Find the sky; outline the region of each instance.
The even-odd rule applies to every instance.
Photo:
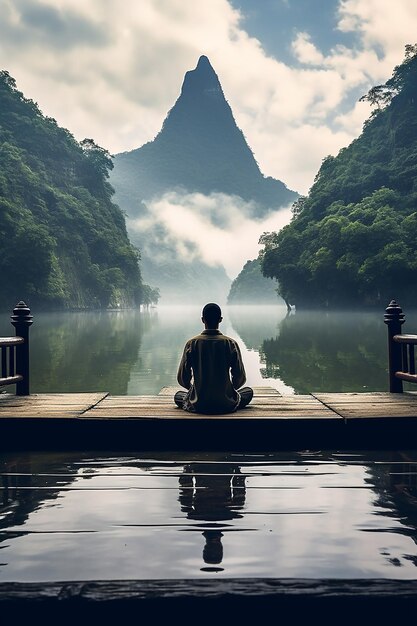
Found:
[[[78,140],[89,136],[112,153],[138,148],[157,134],[167,113],[178,97],[185,71],[194,68],[201,54],[207,55],[217,73],[238,125],[242,129],[263,173],[278,178],[300,193],[307,193],[324,157],[336,153],[358,135],[369,112],[368,104],[357,101],[371,86],[388,80],[395,65],[402,61],[405,43],[415,43],[417,30],[417,2],[413,0],[244,0],[52,0],[0,0],[0,68],[9,71],[26,97],[36,100],[43,112],[71,131]]]

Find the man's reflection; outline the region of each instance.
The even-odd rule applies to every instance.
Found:
[[[184,473],[179,479],[179,498],[181,509],[189,519],[208,522],[202,534],[206,542],[203,551],[203,560],[210,567],[203,567],[202,571],[222,571],[221,567],[215,567],[222,563],[223,557],[222,533],[220,529],[222,525],[216,523],[243,517],[240,511],[244,508],[246,491],[245,484],[245,478],[241,473],[239,466],[228,463],[191,463],[184,466]]]

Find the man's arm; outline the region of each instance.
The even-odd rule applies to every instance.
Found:
[[[191,358],[190,360],[191,350],[188,341],[184,348],[183,355],[179,365],[177,376],[177,380],[180,385],[185,388],[189,389],[191,385],[192,374],[191,365]]]
[[[235,389],[239,389],[246,381],[246,375],[242,359],[240,350],[238,344],[234,341],[232,355],[231,374],[232,384]]]

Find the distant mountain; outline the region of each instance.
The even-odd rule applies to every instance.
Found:
[[[55,120],[44,116],[35,103],[24,97],[7,71],[0,71],[0,307],[9,310],[22,298],[33,308],[90,308],[137,305],[143,300],[144,289],[138,264],[138,254],[129,242],[123,213],[112,201],[113,190],[108,182],[108,171],[113,167],[110,155],[90,138],[78,143],[66,129],[60,127]]]
[[[228,304],[283,304],[282,300],[277,293],[277,285],[276,281],[270,278],[266,278],[262,273],[259,258],[252,260],[248,260],[239,274],[232,283],[228,297]]]
[[[179,189],[206,194],[217,192],[238,196],[247,201],[253,201],[258,205],[255,212],[257,216],[288,205],[296,199],[297,194],[289,189],[280,181],[262,175],[242,132],[237,126],[230,107],[225,98],[218,78],[206,56],[201,56],[195,69],[186,73],[180,96],[164,121],[162,129],[154,140],[135,150],[116,155],[111,181],[116,190],[119,203],[131,215],[133,199],[147,201],[170,190]]]
[[[408,45],[404,62],[395,68],[392,77],[386,84],[373,87],[364,98],[376,106],[361,135],[335,157],[329,156],[325,158],[307,197],[299,199],[294,206],[294,219],[278,233],[266,235],[263,262],[263,274],[278,279],[280,292],[290,303],[300,307],[331,307],[386,306],[390,299],[394,298],[407,307],[417,305],[417,108],[417,45]]]
[[[146,205],[168,192],[212,194],[217,193],[230,195],[249,203],[249,216],[256,219],[290,204],[297,198],[297,194],[286,187],[281,181],[263,176],[241,130],[237,127],[230,107],[225,98],[218,78],[206,56],[201,56],[195,69],[186,73],[180,96],[168,114],[159,133],[154,140],[135,150],[116,155],[110,180],[116,191],[116,200],[128,216],[127,223],[131,240],[141,246],[145,279],[150,280],[146,272],[147,261],[153,254],[152,233],[148,233],[134,225],[132,220],[148,216]],[[178,287],[188,288],[184,261],[177,257],[177,271],[175,275]],[[156,274],[163,297],[167,286],[165,278]],[[171,265],[176,257],[173,246],[168,243],[168,258]],[[201,280],[212,274],[212,269],[207,265]],[[218,224],[220,216],[207,216],[212,223]],[[220,268],[215,270],[218,281]],[[158,249],[159,256],[163,251],[159,244]],[[222,291],[228,286],[224,283],[221,287]]]

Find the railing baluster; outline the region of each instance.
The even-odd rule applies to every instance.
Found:
[[[15,369],[15,350],[16,350],[15,346],[10,346],[9,349],[9,376],[13,376],[16,374]]]
[[[7,359],[6,346],[2,346],[1,349],[1,377],[6,379],[7,375]]]
[[[415,359],[414,348],[414,344],[409,344],[409,370],[408,370],[410,374],[415,374]]]
[[[408,361],[407,344],[403,344],[401,345],[402,353],[402,371],[405,372],[409,372]]]

